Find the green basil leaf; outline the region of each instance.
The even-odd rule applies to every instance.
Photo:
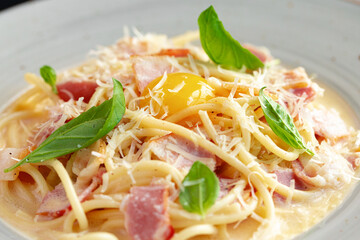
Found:
[[[115,127],[121,120],[125,112],[125,100],[121,83],[117,80],[113,79],[114,88],[113,91],[113,97],[110,99],[105,101],[99,106],[90,108],[88,111],[84,112],[74,119],[59,128],[55,131],[37,148],[18,163],[9,168],[4,170],[4,172],[8,172],[25,163],[35,163],[40,162],[57,157],[65,155],[86,147],[103,137]]]
[[[233,38],[228,31],[226,31],[222,23],[219,19],[215,10],[212,5],[201,13],[198,19],[198,23],[200,32],[200,40],[203,48],[207,54],[214,63],[222,65],[226,67],[231,67],[239,69],[244,65],[249,69],[254,70],[263,67],[264,65],[260,60],[247,49],[242,47],[240,43]]]
[[[215,173],[210,170],[206,165],[199,161],[196,161],[192,166],[188,173],[185,177],[182,183],[182,188],[179,195],[179,199],[180,203],[185,210],[202,215],[204,217],[206,212],[215,202],[218,196],[220,187],[219,186],[219,181]]]
[[[56,74],[55,70],[52,67],[45,65],[40,68],[40,74],[42,78],[43,78],[45,82],[51,86],[52,90],[55,94],[59,94],[58,93],[56,86]]]
[[[295,149],[302,149],[306,151],[309,155],[314,155],[314,153],[304,145],[302,137],[296,128],[294,124],[293,120],[284,107],[277,103],[263,92],[264,87],[260,91],[259,96],[259,100],[266,120],[269,126],[277,136],[281,138],[285,142]]]

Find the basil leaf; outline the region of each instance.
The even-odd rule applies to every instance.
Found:
[[[56,74],[55,70],[52,67],[45,65],[40,68],[40,74],[41,76],[44,80],[47,83],[51,86],[52,90],[55,94],[59,94],[58,93],[56,86]]]
[[[314,153],[304,145],[302,137],[296,128],[291,117],[287,112],[285,108],[280,105],[273,100],[263,92],[264,86],[260,91],[259,96],[259,100],[266,120],[269,126],[277,136],[281,138],[285,142],[295,149],[304,149],[306,153],[310,155],[314,155]]]
[[[196,161],[192,166],[188,173],[185,177],[182,183],[183,187],[180,192],[179,197],[179,201],[183,208],[189,212],[198,213],[204,217],[206,212],[215,202],[218,196],[220,187],[219,186],[219,181],[215,173],[210,170],[206,165],[199,161]]]
[[[90,108],[88,111],[84,112],[74,119],[59,128],[55,131],[42,143],[32,152],[19,162],[9,168],[4,170],[4,172],[8,172],[25,163],[35,163],[44,161],[53,158],[65,155],[86,147],[103,137],[119,123],[125,112],[125,100],[121,83],[117,80],[113,78],[114,89],[113,90],[113,97],[110,99],[105,101],[99,106]]]
[[[260,60],[247,49],[242,47],[239,42],[234,39],[225,29],[222,23],[219,19],[215,10],[212,5],[201,13],[198,19],[198,23],[200,32],[200,40],[203,48],[207,54],[214,63],[222,65],[226,67],[231,67],[239,69],[244,65],[249,69],[254,70],[263,67],[264,65]]]

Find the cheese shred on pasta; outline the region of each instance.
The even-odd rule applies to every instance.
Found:
[[[140,239],[289,239],[305,231],[325,217],[333,208],[341,203],[350,186],[356,179],[356,173],[360,160],[360,134],[344,122],[336,110],[318,103],[324,92],[301,67],[287,69],[278,64],[278,60],[272,58],[268,49],[243,44],[265,63],[265,67],[256,71],[226,69],[211,63],[204,51],[192,42],[198,38],[198,33],[192,32],[170,39],[163,35],[143,34],[136,32],[136,37],[127,36],[111,46],[92,51],[92,59],[77,67],[59,73],[57,77],[59,96],[38,76],[26,73],[25,78],[32,87],[10,104],[1,114],[0,167],[1,217],[27,235],[37,239]],[[127,111],[120,123],[104,137],[88,147],[58,158],[34,164],[25,164],[8,173],[1,171],[22,159],[58,128],[92,107],[97,106],[112,96],[112,78],[118,79],[123,85]],[[195,161],[200,161],[214,171],[220,182],[219,197],[203,218],[197,214],[186,211],[179,202],[179,194],[184,178]],[[266,121],[258,99],[260,89],[266,85],[266,94],[285,108],[293,119],[305,145],[316,154],[312,157],[302,150],[292,148],[271,130]],[[149,238],[142,238],[144,232]]]

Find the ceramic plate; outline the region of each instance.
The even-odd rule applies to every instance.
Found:
[[[109,45],[123,36],[123,26],[135,27],[142,32],[164,33],[172,36],[197,29],[197,18],[200,12],[210,5],[209,1],[139,0],[123,1],[101,0],[50,0],[46,1],[33,1],[0,13],[0,101],[3,105],[11,98],[27,86],[22,75],[27,72],[38,73],[40,65],[49,64],[58,70],[83,62],[89,50],[99,45]],[[328,85],[334,88],[351,105],[358,118],[360,111],[360,5],[359,0],[339,1],[326,1],[314,0],[310,1],[270,0],[228,0],[226,1],[211,1],[227,29],[239,40],[269,47],[274,57],[280,58],[285,65],[305,67],[309,73],[314,73]],[[313,240],[318,239],[360,239],[360,186],[359,184],[345,202],[324,221],[297,238],[299,239]],[[22,239],[17,233],[4,224],[0,224],[0,239]]]

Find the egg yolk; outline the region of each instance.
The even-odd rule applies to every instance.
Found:
[[[151,114],[158,117],[166,116],[169,116],[189,106],[205,103],[209,99],[214,97],[214,90],[209,86],[204,78],[193,74],[185,73],[171,73],[166,76],[157,78],[148,84],[141,96],[143,97],[140,101],[140,107],[142,108],[148,106]]]

